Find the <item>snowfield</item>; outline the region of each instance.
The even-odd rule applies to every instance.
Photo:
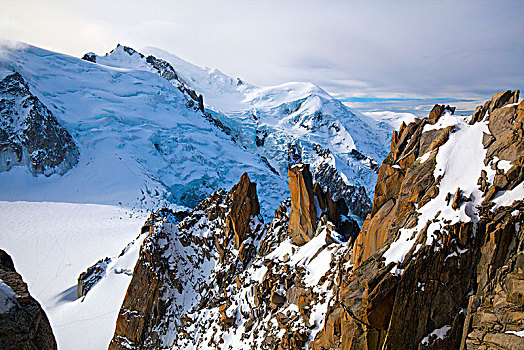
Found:
[[[114,325],[131,276],[124,273],[113,274],[102,282],[107,283],[83,300],[77,298],[76,282],[79,275],[99,259],[108,256],[117,256],[125,246],[137,236],[145,219],[145,215],[134,215],[120,207],[107,205],[45,202],[0,201],[0,210],[2,221],[0,228],[0,239],[3,249],[12,256],[17,270],[26,282],[33,297],[40,302],[48,316],[60,349],[98,349],[106,347],[114,331]],[[139,243],[133,251],[126,254],[129,258],[126,265],[119,268],[132,271],[138,257]],[[119,259],[120,264],[124,264],[124,259]],[[84,339],[85,343],[79,343],[79,339]]]

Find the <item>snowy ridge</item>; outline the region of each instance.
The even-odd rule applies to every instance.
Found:
[[[488,181],[492,182],[496,171],[491,169],[491,164],[485,165],[484,161],[487,152],[482,143],[483,133],[489,133],[487,121],[469,125],[470,116],[455,116],[447,111],[435,125],[426,125],[422,131],[437,130],[452,126],[454,131],[450,135],[449,140],[437,150],[419,156],[419,161],[424,162],[429,157],[436,157],[436,164],[433,175],[435,179],[441,178],[438,188],[439,188],[438,196],[417,210],[419,214],[418,223],[415,227],[407,229],[401,229],[401,235],[397,241],[391,244],[389,250],[384,253],[385,265],[391,262],[400,263],[412,247],[418,237],[415,233],[422,232],[424,227],[431,221],[427,229],[426,245],[431,245],[436,237],[433,233],[442,231],[446,226],[462,222],[478,221],[478,208],[484,197],[476,181],[481,175],[481,171],[486,171],[488,175]],[[450,196],[456,192],[457,188],[461,190],[463,196],[469,199],[457,209],[451,208]]]
[[[274,87],[259,88],[228,77],[216,70],[207,71],[165,53],[166,61],[153,56],[145,56],[129,47],[119,46],[106,56],[85,55],[95,63],[49,52],[30,46],[8,50],[2,59],[2,69],[20,72],[30,83],[35,92],[79,142],[82,155],[77,173],[88,172],[92,187],[115,187],[108,179],[116,178],[121,195],[112,197],[111,202],[89,199],[106,204],[120,203],[135,208],[154,208],[163,203],[173,202],[192,207],[218,187],[230,187],[241,173],[238,169],[248,170],[264,192],[260,194],[264,215],[284,199],[286,191],[286,168],[297,161],[312,163],[317,170],[321,164],[333,166],[347,186],[365,186],[368,197],[372,197],[377,165],[385,155],[391,128],[382,126],[355,114],[314,84],[290,83]],[[36,199],[24,193],[14,193],[11,198],[29,200]],[[332,154],[329,161],[318,155],[318,149]],[[7,175],[10,182],[20,182],[20,177]],[[78,174],[78,178],[85,184],[85,176]],[[206,110],[202,114],[202,96]],[[70,198],[61,201],[79,201]],[[40,184],[36,192],[42,192]],[[103,172],[110,167],[112,172]]]
[[[188,101],[193,101],[188,95],[162,77],[137,54],[130,55],[120,46],[106,57],[115,56],[112,66],[98,64],[32,47],[10,51],[2,61],[4,68],[19,72],[29,81],[37,95],[78,141],[81,152],[79,164],[64,177],[45,181],[28,178],[19,170],[0,174],[3,179],[0,191],[9,195],[3,199],[48,200],[110,204],[122,204],[136,210],[152,209],[172,202],[193,206],[218,187],[232,185],[246,169],[262,183],[267,183],[268,193],[262,200],[267,211],[284,197],[285,181],[271,172],[258,156],[251,154],[234,143],[229,136],[206,120],[196,106],[188,106]],[[30,187],[35,187],[35,191],[13,190],[15,183],[23,183]],[[77,189],[81,190],[79,198]]]
[[[448,128],[452,130],[447,141],[437,149],[420,155],[417,161],[424,164],[430,157],[435,159],[436,163],[433,175],[438,181],[438,195],[416,210],[418,216],[417,225],[411,228],[401,228],[399,237],[383,254],[386,265],[392,262],[398,264],[402,263],[405,257],[412,249],[414,244],[419,238],[419,233],[424,232],[426,236],[425,245],[431,245],[438,239],[437,235],[448,227],[455,224],[472,222],[475,228],[479,220],[479,208],[486,199],[486,193],[480,188],[478,179],[483,178],[489,183],[494,183],[495,174],[503,174],[512,168],[512,162],[505,160],[499,160],[496,156],[491,159],[487,156],[488,150],[484,145],[485,134],[490,136],[489,119],[471,124],[471,116],[458,116],[446,111],[434,125],[424,125],[423,132]],[[524,199],[524,184],[521,183],[513,189],[502,192],[493,198],[493,210],[503,206],[511,206],[514,202]],[[451,200],[455,198],[459,200],[457,207],[453,206]],[[393,268],[392,273],[400,272]],[[420,249],[419,245],[416,250]]]

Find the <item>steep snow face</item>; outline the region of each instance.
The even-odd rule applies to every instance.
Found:
[[[486,137],[491,135],[489,119],[470,124],[471,116],[458,116],[446,111],[434,125],[425,125],[422,132],[427,132],[451,127],[452,131],[447,141],[437,149],[418,156],[417,162],[424,163],[430,158],[435,158],[436,163],[433,176],[438,182],[438,195],[427,203],[417,209],[418,218],[417,223],[413,228],[401,228],[399,238],[391,244],[388,250],[384,252],[385,264],[394,263],[402,263],[405,257],[413,247],[418,238],[418,233],[426,231],[426,245],[432,245],[434,241],[439,239],[437,235],[451,225],[470,222],[476,227],[479,219],[479,209],[487,196],[487,191],[480,188],[480,179],[484,178],[489,183],[494,183],[495,174],[503,174],[511,169],[513,165],[509,160],[499,160],[496,156],[491,159],[487,156],[489,149],[484,147]],[[492,200],[494,210],[502,206],[510,206],[515,202],[524,198],[523,184],[518,184],[514,189],[500,191]],[[454,207],[451,202],[457,198],[459,203]],[[394,273],[399,272],[393,268]]]
[[[112,336],[117,315],[131,277],[121,271],[131,271],[139,254],[131,253],[109,265],[106,275],[84,299],[76,299],[76,286],[78,275],[102,257],[114,257],[137,235],[147,210],[178,202],[190,205],[216,188],[229,185],[247,171],[267,186],[266,196],[261,202],[268,211],[283,197],[287,187],[286,181],[271,172],[259,158],[236,145],[229,136],[203,118],[201,112],[189,103],[192,99],[144,63],[139,56],[126,54],[140,69],[111,67],[27,46],[4,51],[0,64],[3,77],[18,72],[31,91],[77,141],[80,152],[78,164],[62,176],[36,177],[25,167],[14,167],[0,174],[0,216],[5,219],[0,232],[3,247],[11,254],[19,271],[27,282],[31,293],[42,305],[49,317],[60,346],[64,348],[105,348]],[[79,345],[77,341],[87,332],[91,333],[89,342]]]
[[[466,222],[478,220],[477,214],[479,206],[483,199],[483,194],[477,183],[482,171],[486,171],[488,175],[488,181],[492,182],[495,172],[490,166],[484,164],[487,150],[482,145],[483,134],[489,134],[488,121],[479,122],[472,125],[468,124],[470,117],[460,116],[445,112],[436,124],[424,126],[423,132],[441,129],[452,126],[455,130],[450,135],[448,141],[438,149],[419,156],[419,160],[422,164],[431,156],[436,157],[436,164],[433,177],[440,180],[438,187],[438,195],[418,210],[418,223],[415,227],[407,229],[401,229],[401,235],[399,239],[391,244],[389,250],[384,253],[385,264],[392,262],[401,262],[412,247],[418,237],[415,233],[420,232],[432,220],[427,229],[426,245],[431,245],[436,237],[433,232],[440,232],[448,225],[452,225],[458,222]],[[450,204],[450,197],[456,192],[459,187],[463,196],[470,199],[458,208],[453,208]]]

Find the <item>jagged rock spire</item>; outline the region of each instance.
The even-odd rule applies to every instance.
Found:
[[[325,192],[318,183],[313,184],[313,178],[308,164],[299,163],[293,166],[288,169],[289,181],[289,185],[291,196],[291,210],[288,231],[294,242],[298,245],[302,245],[310,241],[318,233],[317,228],[321,221],[330,222],[334,225],[336,230],[344,240],[355,237],[359,230],[358,224],[353,220],[346,217],[349,211],[344,199],[340,198],[335,203],[331,197],[329,191]]]
[[[244,173],[241,177],[240,181],[229,192],[228,197],[231,201],[231,208],[227,218],[227,226],[234,234],[234,239],[236,248],[239,249],[243,241],[251,235],[251,229],[249,225],[251,217],[257,217],[260,213],[260,208],[256,191],[256,183],[251,182],[247,173]]]
[[[289,232],[295,243],[301,245],[307,242],[313,238],[317,227],[317,214],[314,201],[313,182],[312,176],[308,164],[298,164],[288,168],[289,183],[289,187],[291,195],[291,210],[289,226]]]

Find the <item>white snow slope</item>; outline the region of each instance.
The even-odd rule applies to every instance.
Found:
[[[364,185],[371,197],[376,177],[370,166],[371,159],[379,164],[388,151],[391,127],[353,112],[313,84],[294,83],[262,88],[237,81],[217,71],[199,68],[163,51],[150,49],[171,63],[186,86],[203,95],[207,113],[231,129],[234,135],[229,135],[205,118],[197,108],[189,108],[187,94],[153,70],[139,54],[129,54],[120,46],[106,56],[98,57],[96,63],[18,43],[0,42],[0,79],[15,71],[21,74],[31,90],[73,136],[80,149],[80,162],[63,176],[35,177],[25,167],[16,167],[0,174],[0,247],[10,254],[34,297],[41,303],[49,318],[61,349],[97,349],[106,347],[112,336],[117,315],[130,279],[129,274],[136,261],[141,238],[137,239],[119,259],[113,259],[101,284],[83,299],[76,299],[76,284],[79,274],[104,256],[115,257],[131,241],[136,238],[149,210],[179,204],[193,204],[219,187],[230,188],[246,170],[257,184],[263,215],[268,216],[288,194],[286,153],[289,143],[299,144],[304,162],[319,162],[311,148],[316,144],[331,151],[331,160],[348,184]],[[257,130],[268,132],[263,147],[255,146]],[[354,149],[371,158],[357,160],[349,154]],[[278,175],[269,168],[268,162],[277,170]]]

